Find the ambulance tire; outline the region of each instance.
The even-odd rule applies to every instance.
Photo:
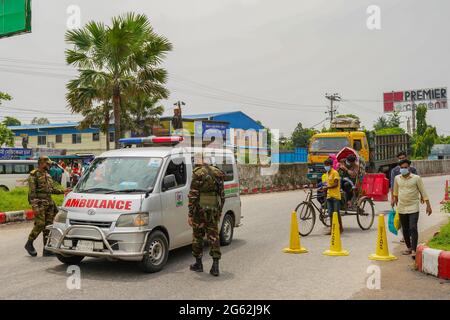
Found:
[[[56,254],[57,259],[61,262],[68,265],[78,265],[84,258],[84,256],[65,256],[58,254]]]
[[[223,220],[219,236],[221,246],[227,246],[231,244],[233,238],[234,230],[234,219],[232,215],[230,214],[226,214],[223,219]]]
[[[145,248],[145,252],[143,259],[138,264],[143,271],[147,273],[153,273],[161,271],[167,263],[169,251],[169,246],[168,241],[166,236],[162,231],[156,230],[149,235]]]

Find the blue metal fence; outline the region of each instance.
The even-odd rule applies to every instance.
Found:
[[[272,164],[273,163],[306,163],[308,155],[307,150],[306,148],[296,148],[292,151],[285,151],[278,153],[273,153],[271,157]]]

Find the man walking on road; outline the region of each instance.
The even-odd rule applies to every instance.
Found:
[[[392,201],[391,203],[393,208],[396,204],[397,205],[404,237],[407,248],[402,254],[407,255],[411,254],[415,257],[418,240],[418,223],[420,208],[420,204],[421,200],[426,202],[426,211],[428,215],[432,215],[432,209],[422,180],[420,176],[411,173],[410,169],[411,161],[404,159],[399,162],[400,170],[400,175],[395,177]]]
[[[205,162],[202,154],[196,154],[195,159],[196,167],[193,171],[191,186],[189,194],[189,212],[188,223],[193,229],[193,235],[192,252],[197,261],[189,267],[192,271],[203,272],[202,255],[203,257],[203,244],[205,233],[210,244],[210,254],[213,259],[213,264],[211,268],[210,273],[215,276],[219,276],[219,261],[221,257],[219,233],[219,223],[221,214],[225,199],[224,188],[224,174],[220,169]]]
[[[393,193],[394,185],[394,181],[396,176],[400,175],[400,165],[398,165],[392,169],[390,175],[390,185],[391,193]],[[407,159],[407,153],[404,151],[402,151],[397,154],[398,163],[403,160]],[[410,166],[410,172],[413,174],[418,175],[416,168]],[[400,228],[399,233],[399,235],[401,238],[400,242],[404,243],[405,242],[404,237],[400,236],[402,232]]]
[[[330,158],[324,162],[324,167],[326,171],[325,175],[326,185],[322,188],[327,194],[327,198],[326,202],[327,206],[328,214],[330,218],[330,222],[332,221],[332,217],[334,212],[338,213],[339,224],[341,233],[343,232],[342,219],[341,220],[340,209],[341,194],[340,183],[340,176],[338,172],[332,167],[334,161]],[[331,231],[328,231],[327,234],[331,234]]]
[[[38,161],[38,168],[32,171],[28,179],[29,192],[28,197],[33,210],[35,213],[34,222],[34,226],[30,234],[27,242],[25,248],[30,255],[34,257],[37,253],[33,245],[34,240],[43,232],[44,247],[47,241],[49,231],[44,228],[53,223],[53,219],[57,212],[57,207],[52,198],[51,199],[51,194],[63,194],[71,190],[67,189],[65,190],[55,184],[48,172],[52,162],[47,156],[41,156]],[[43,256],[50,256],[53,254],[44,248],[43,252]]]

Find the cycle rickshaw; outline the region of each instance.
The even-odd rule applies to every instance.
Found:
[[[331,219],[328,215],[326,204],[326,194],[322,194],[319,190],[314,190],[313,185],[306,185],[304,190],[307,194],[306,200],[297,205],[295,209],[298,219],[300,235],[305,236],[309,235],[314,228],[317,214],[318,212],[318,217],[324,226],[329,227],[331,226]],[[362,187],[362,179],[358,178],[355,185],[355,188],[352,193],[352,197],[349,202],[345,201],[344,193],[341,189],[341,206],[340,213],[342,217],[347,216],[356,216],[357,222],[359,226],[362,230],[367,230],[371,228],[374,222],[375,214],[375,208],[372,198],[365,196]],[[352,149],[346,148],[357,154]]]

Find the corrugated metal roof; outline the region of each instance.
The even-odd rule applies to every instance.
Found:
[[[209,119],[216,116],[232,114],[240,111],[234,111],[232,112],[228,112],[210,113],[199,114],[189,115],[184,115],[183,113],[183,118],[190,119],[205,119],[205,118]]]
[[[9,126],[7,127],[11,130],[21,130],[40,129],[56,128],[65,127],[75,127],[79,125],[79,123],[77,122],[67,122],[63,123],[58,123],[42,125],[37,125],[33,124],[16,126]]]

